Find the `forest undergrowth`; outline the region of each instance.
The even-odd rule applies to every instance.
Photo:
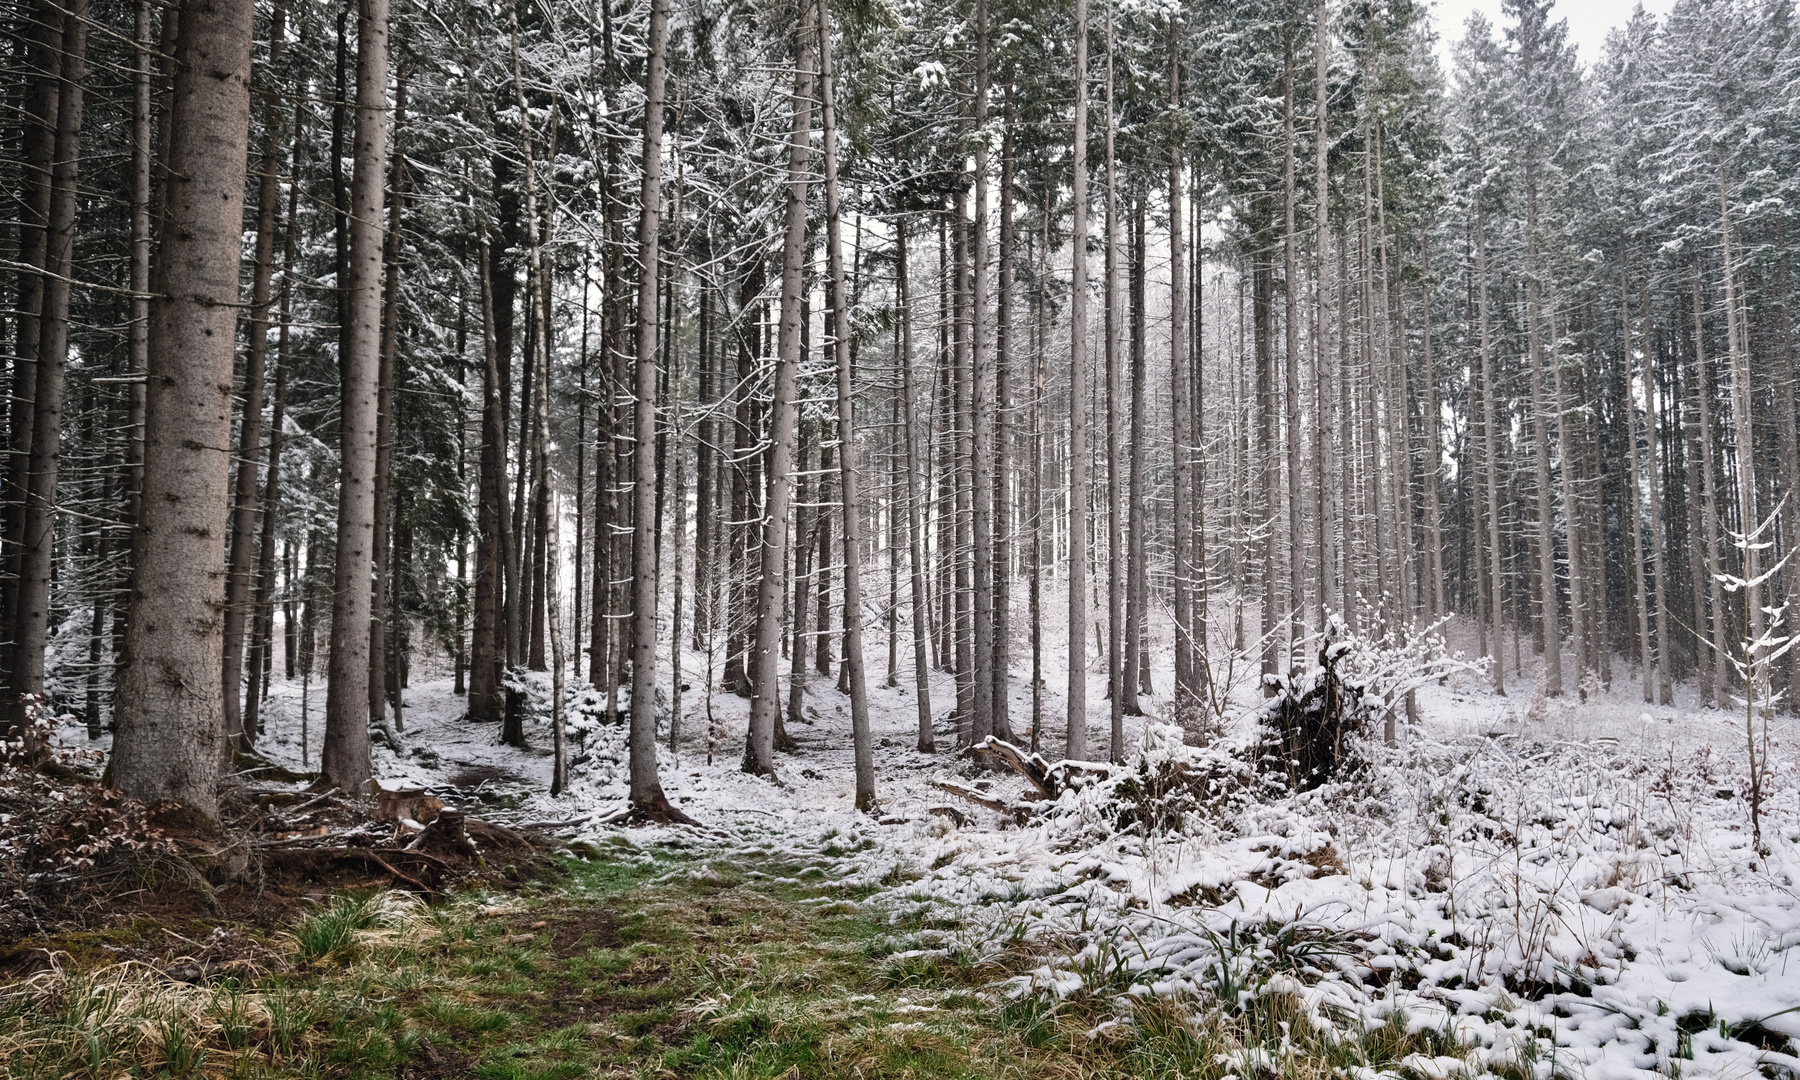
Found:
[[[1102,994],[1054,999],[1006,994],[1004,981],[1042,964],[1055,943],[1013,939],[980,956],[924,957],[899,947],[912,935],[960,928],[864,901],[877,889],[850,885],[770,856],[720,865],[680,840],[645,851],[622,837],[587,861],[569,860],[570,882],[531,885],[513,895],[477,892],[430,906],[403,892],[347,892],[322,898],[285,927],[264,929],[213,922],[171,927],[145,920],[95,934],[37,943],[48,966],[0,991],[0,1074],[10,1077],[401,1077],[559,1078],[564,1077],[1222,1077],[1246,1072],[1301,1077],[1427,1060],[1455,1049],[1435,1030],[1412,1031],[1399,1016],[1353,1040],[1333,1039],[1311,1025],[1296,998],[1265,994],[1237,1009],[1195,1000],[1142,1000],[1123,1023],[1117,1005]],[[107,963],[123,951],[152,957]]]

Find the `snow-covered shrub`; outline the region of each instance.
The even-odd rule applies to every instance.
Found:
[[[1105,784],[1115,827],[1144,834],[1183,833],[1202,822],[1217,823],[1242,806],[1254,782],[1254,774],[1243,754],[1219,743],[1205,747],[1187,746],[1181,726],[1152,724],[1146,726],[1141,754],[1131,767],[1117,771]]]

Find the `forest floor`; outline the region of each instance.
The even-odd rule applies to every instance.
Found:
[[[700,828],[622,828],[623,732],[584,683],[572,690],[574,785],[551,800],[548,715],[530,717],[527,750],[496,745],[493,729],[468,724],[447,680],[419,671],[398,752],[378,747],[377,768],[388,787],[426,787],[498,824],[549,826],[569,873],[498,893],[486,885],[425,908],[388,893],[313,897],[282,917],[218,931],[252,941],[253,977],[174,984],[166,975],[221,925],[124,922],[105,933],[158,940],[150,953],[116,938],[36,943],[66,953],[52,968],[0,990],[0,1066],[14,1075],[125,1075],[122,1062],[187,1075],[866,1077],[1285,1076],[1517,1077],[1800,1076],[1800,881],[1800,729],[1783,717],[1771,726],[1759,848],[1753,838],[1742,714],[1642,703],[1630,671],[1586,701],[1535,698],[1530,658],[1503,699],[1465,672],[1419,691],[1419,718],[1349,780],[1297,796],[1244,795],[1243,768],[1252,735],[1248,676],[1236,688],[1237,720],[1206,750],[1148,716],[1127,724],[1128,766],[1037,804],[1020,776],[976,770],[940,725],[938,754],[920,754],[910,680],[870,688],[882,806],[872,817],[854,813],[847,699],[815,675],[778,783],[738,771],[746,702],[704,690],[706,656],[687,652],[679,756],[663,751],[662,784]],[[263,748],[275,761],[300,766],[301,684],[277,681]],[[127,1037],[93,1043],[95,1003],[149,1010]],[[1106,707],[1096,688],[1089,712],[1091,756],[1104,756]],[[1044,747],[1061,746],[1063,702],[1046,693]],[[1026,814],[999,813],[945,792],[947,781]],[[949,679],[933,676],[933,713],[941,719],[955,698]],[[1032,701],[1023,679],[1011,705],[1023,741]],[[316,749],[320,687],[307,687],[307,731]],[[20,1071],[26,1049],[65,1068]]]

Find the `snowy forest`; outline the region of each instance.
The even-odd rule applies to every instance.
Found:
[[[1448,26],[1419,0],[512,0],[13,0],[0,11],[0,346],[7,389],[0,517],[0,1076],[1513,1077],[1800,1076],[1800,686],[1790,610],[1800,591],[1800,433],[1790,220],[1800,225],[1800,24],[1788,0],[1678,0],[1663,14],[1623,8],[1601,48],[1578,47],[1553,0],[1512,0]]]

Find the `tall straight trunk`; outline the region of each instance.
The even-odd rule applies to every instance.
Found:
[[[935,748],[929,680],[929,597],[927,593],[922,506],[924,481],[918,455],[919,437],[913,376],[913,325],[907,243],[908,223],[902,219],[895,221],[896,302],[899,308],[901,347],[898,359],[902,413],[908,553],[911,593],[915,701],[918,719],[917,748],[922,753],[935,753]]]
[[[1738,532],[1744,539],[1740,546],[1741,565],[1737,568],[1744,611],[1744,624],[1740,627],[1741,641],[1749,643],[1761,642],[1765,616],[1762,606],[1759,544],[1773,538],[1763,536],[1758,506],[1755,463],[1757,455],[1752,415],[1756,403],[1745,313],[1740,311],[1734,259],[1733,235],[1725,164],[1721,155],[1716,171],[1720,214],[1722,281],[1726,314],[1728,361],[1731,369],[1733,432],[1736,445]],[[1767,694],[1769,674],[1766,664],[1749,663],[1745,674],[1745,696],[1754,709]],[[1747,645],[1732,652],[1733,659],[1760,661],[1761,647]]]
[[[364,795],[371,779],[368,715],[370,580],[373,563],[374,497],[383,254],[382,203],[387,161],[388,0],[358,0],[358,44],[354,170],[352,179],[348,278],[344,287],[344,353],[340,360],[341,392],[339,502],[324,745],[321,754],[321,777],[349,793]]]
[[[121,541],[118,546],[129,552],[136,550],[131,535],[139,518],[142,484],[150,299],[152,224],[152,162],[154,137],[151,112],[154,39],[151,0],[138,0],[135,9],[133,49],[130,175],[130,315],[127,337],[128,370],[134,377],[129,389],[127,449],[121,471],[124,491],[123,519],[119,527]],[[126,602],[114,601],[114,667],[124,659]],[[126,593],[130,592],[134,569],[129,559],[120,580]],[[165,33],[178,24],[178,16],[173,10],[165,15]],[[0,675],[5,672],[5,656],[0,652]],[[0,609],[6,605],[0,596]]]
[[[971,230],[963,202],[971,197],[965,189],[956,200],[952,230],[952,312],[950,400],[953,497],[952,529],[954,625],[954,665],[958,696],[958,730],[960,746],[973,741],[975,709],[973,669],[974,660],[972,494],[976,453],[974,446],[974,377],[970,333],[974,321],[970,316],[970,264]]]
[[[1042,618],[1043,513],[1044,475],[1043,449],[1045,428],[1045,373],[1046,367],[1045,282],[1048,277],[1050,196],[1046,191],[1041,219],[1042,233],[1038,243],[1038,262],[1037,287],[1034,291],[1034,380],[1031,453],[1031,554],[1028,587],[1028,606],[1030,621],[1032,706],[1030,747],[1033,753],[1038,752],[1043,723]]]
[[[1532,401],[1532,435],[1537,524],[1536,544],[1540,593],[1541,631],[1545,656],[1545,695],[1554,697],[1563,694],[1561,640],[1551,483],[1549,415],[1553,405],[1544,375],[1543,315],[1540,283],[1541,262],[1538,252],[1538,197],[1535,161],[1526,161],[1527,236],[1527,353]]]
[[[504,589],[504,534],[510,526],[506,516],[506,467],[505,434],[494,319],[491,258],[483,220],[477,217],[482,239],[479,246],[477,272],[479,278],[483,365],[483,400],[477,480],[476,557],[467,713],[470,722],[489,723],[500,720],[501,671],[503,655],[501,615]]]
[[[55,514],[60,468],[65,379],[70,348],[70,302],[86,72],[87,0],[68,0],[61,43],[60,85],[43,276],[30,451],[26,485],[14,645],[13,692],[7,704],[14,715],[14,725],[29,746],[33,740],[25,714],[27,697],[44,697],[45,652],[49,637],[52,582],[55,571]]]
[[[383,729],[387,722],[390,629],[387,619],[398,591],[392,581],[392,487],[393,443],[399,426],[397,412],[400,402],[396,392],[396,364],[398,358],[404,170],[403,136],[406,119],[406,81],[403,73],[397,80],[387,228],[384,239],[384,303],[378,383],[378,409],[374,501],[372,615],[369,624],[369,666],[368,707],[371,724]]]
[[[1776,261],[1771,308],[1776,398],[1779,421],[1777,428],[1780,461],[1779,478],[1786,503],[1781,504],[1780,525],[1784,552],[1800,544],[1800,529],[1795,528],[1800,514],[1800,426],[1796,420],[1796,404],[1793,329],[1789,305],[1791,301],[1788,236],[1785,222],[1777,227],[1776,246],[1780,256]],[[1781,669],[1782,684],[1787,690],[1788,709],[1800,709],[1800,653],[1790,651]],[[1782,598],[1786,609],[1800,619],[1800,567],[1790,566],[1784,570]]]
[[[1067,663],[1067,688],[1066,757],[1078,760],[1087,756],[1086,707],[1088,552],[1087,543],[1088,519],[1087,434],[1088,335],[1086,246],[1088,241],[1087,172],[1087,114],[1088,0],[1075,0],[1074,125],[1073,133],[1070,316],[1071,347],[1068,464],[1068,547],[1069,633]]]
[[[1122,657],[1127,714],[1141,715],[1140,696],[1144,671],[1148,665],[1145,644],[1148,599],[1145,536],[1150,527],[1145,500],[1147,449],[1147,352],[1143,324],[1145,320],[1146,234],[1144,198],[1139,195],[1133,213],[1131,262],[1130,437],[1130,473],[1126,499],[1128,515],[1126,535],[1129,582]],[[1183,536],[1192,513],[1185,507],[1187,487],[1179,481],[1186,463],[1186,412],[1178,402],[1172,409],[1175,430],[1173,462],[1177,478],[1172,496],[1180,504],[1173,514],[1175,531],[1175,567],[1172,582],[1176,631],[1175,663],[1179,672],[1193,664],[1190,629],[1192,622]],[[1172,388],[1185,394],[1187,374],[1177,366],[1171,370]],[[1178,675],[1177,686],[1185,684]],[[1172,161],[1172,173],[1178,168]]]
[[[25,557],[26,516],[28,512],[42,318],[48,278],[43,272],[50,243],[50,221],[55,169],[64,21],[61,6],[42,0],[31,8],[28,39],[22,44],[26,66],[35,74],[23,102],[21,149],[22,212],[19,222],[15,340],[8,420],[6,495],[0,531],[5,553],[0,570],[0,640],[6,685],[12,688],[21,653],[18,631]],[[9,716],[8,728],[16,727],[20,718],[14,695],[8,695],[10,703],[0,713]]]
[[[1478,299],[1478,332],[1483,444],[1483,480],[1485,489],[1488,563],[1491,574],[1490,616],[1494,651],[1491,673],[1495,693],[1505,695],[1504,665],[1501,656],[1503,633],[1503,593],[1498,481],[1498,438],[1496,430],[1495,404],[1496,388],[1490,336],[1489,283],[1484,211],[1478,208],[1475,229],[1476,283]]]
[[[1010,75],[1004,101],[1001,176],[998,199],[1000,208],[995,364],[994,506],[992,711],[994,735],[1009,741],[1017,741],[1010,721],[1010,638],[1012,630],[1013,532],[1016,484],[1013,474],[1013,393],[1012,370],[1015,234],[1013,214],[1014,156],[1014,115]]]
[[[1295,90],[1294,36],[1291,27],[1284,37],[1283,84],[1284,163],[1283,190],[1284,205],[1283,258],[1285,414],[1284,452],[1287,494],[1287,594],[1284,610],[1284,643],[1291,664],[1294,645],[1303,634],[1305,553],[1305,522],[1301,463],[1304,455],[1304,436],[1300,421],[1300,338],[1299,315],[1300,289],[1298,267]]]
[[[1273,334],[1274,271],[1267,245],[1252,256],[1252,315],[1254,344],[1256,432],[1255,451],[1247,462],[1259,496],[1254,499],[1260,530],[1258,579],[1261,603],[1260,633],[1262,637],[1260,670],[1265,695],[1273,693],[1274,684],[1266,678],[1279,673],[1282,649],[1280,608],[1282,587],[1277,575],[1280,471],[1280,458],[1277,446],[1278,410]]]
[[[756,609],[757,625],[753,657],[755,670],[748,737],[743,765],[745,772],[773,776],[775,726],[779,713],[778,668],[792,463],[797,414],[796,385],[802,345],[801,326],[812,116],[817,20],[802,20],[796,28],[795,78],[789,146],[779,328],[762,522],[763,539]]]
[[[1116,146],[1115,75],[1115,10],[1111,4],[1107,10],[1107,45],[1105,85],[1106,220],[1104,345],[1106,406],[1107,546],[1107,694],[1110,718],[1109,760],[1116,763],[1124,761],[1124,718],[1126,711],[1123,646],[1127,560],[1120,557],[1123,544],[1122,439],[1125,404],[1118,339],[1119,217]]]
[[[651,0],[648,42],[638,244],[639,271],[636,376],[634,480],[632,693],[629,738],[629,797],[634,808],[663,817],[680,817],[661,790],[657,770],[655,701],[658,572],[654,531],[656,475],[655,455],[657,390],[659,251],[661,208],[661,158],[664,122],[669,0]],[[544,442],[548,441],[547,408],[541,405]],[[775,688],[772,672],[765,691]],[[539,398],[548,399],[547,383]]]
[[[1704,587],[1710,619],[1711,678],[1703,680],[1703,702],[1723,707],[1727,702],[1731,683],[1727,672],[1731,655],[1728,651],[1724,596],[1718,578],[1724,567],[1720,545],[1720,535],[1725,525],[1719,497],[1712,418],[1712,386],[1705,345],[1705,324],[1699,265],[1692,266],[1692,290],[1695,342],[1692,394],[1698,417],[1699,466],[1701,471],[1699,491],[1703,499],[1702,527],[1704,535],[1705,581],[1695,583],[1697,593]],[[1697,621],[1696,631],[1709,624]],[[1707,659],[1703,654],[1701,668],[1707,668]]]
[[[854,390],[850,351],[850,307],[845,275],[835,127],[834,78],[827,0],[819,0],[820,97],[827,228],[827,254],[837,388],[842,553],[844,565],[843,606],[846,647],[844,661],[850,685],[856,809],[868,813],[874,809],[875,783],[863,654],[860,586],[862,534],[855,444]],[[985,49],[985,0],[978,0]]]
[[[284,230],[282,283],[280,293],[275,375],[268,446],[268,470],[262,493],[261,539],[257,570],[253,581],[252,622],[249,670],[251,680],[243,705],[243,729],[249,737],[262,733],[261,700],[266,694],[272,655],[273,625],[273,597],[275,589],[275,552],[281,496],[281,454],[283,449],[287,394],[292,356],[292,287],[298,251],[298,184],[290,184]],[[299,126],[305,105],[295,106],[295,147],[302,145]],[[295,630],[290,619],[283,626],[284,641],[291,641]]]
[[[1571,623],[1577,695],[1586,701],[1588,676],[1595,666],[1589,654],[1590,635],[1587,629],[1592,616],[1585,562],[1585,522],[1582,510],[1582,486],[1581,463],[1577,445],[1577,411],[1580,405],[1570,384],[1575,382],[1574,373],[1564,374],[1559,343],[1562,339],[1554,312],[1549,319],[1550,340],[1549,359],[1551,372],[1550,393],[1558,419],[1556,438],[1557,453],[1562,469],[1561,489],[1564,524],[1567,541]]]
[[[989,158],[986,136],[974,142],[974,205],[968,232],[972,281],[970,292],[971,388],[971,523],[973,592],[971,740],[978,744],[994,733],[993,697],[994,603],[993,579],[997,569],[993,560],[993,370],[988,328],[988,232]],[[976,0],[976,59],[974,109],[974,130],[985,133],[988,119],[989,69],[988,0]],[[849,408],[849,380],[847,366],[840,366],[840,403]],[[838,311],[847,330],[847,313]],[[828,168],[835,168],[835,161],[828,156]],[[828,200],[833,185],[828,176]],[[826,116],[832,108],[827,97]],[[847,342],[840,342],[840,350],[847,349]],[[846,511],[846,536],[850,528]]]
[[[209,821],[216,818],[222,711],[222,629],[216,616],[224,601],[225,540],[217,525],[227,513],[232,374],[248,135],[253,13],[248,4],[190,0],[184,5],[174,51],[175,73],[169,113],[169,174],[161,228],[162,243],[150,326],[143,501],[134,541],[134,582],[116,709],[110,783],[136,798],[179,802]]]
[[[695,447],[695,558],[693,570],[694,608],[692,623],[692,645],[697,650],[708,648],[713,632],[712,616],[715,586],[715,528],[718,518],[716,503],[714,453],[719,437],[713,376],[717,345],[711,305],[715,287],[702,279],[698,292],[698,408],[700,416]]]
[[[1204,510],[1193,501],[1192,462],[1196,441],[1192,427],[1194,385],[1188,355],[1185,231],[1182,202],[1184,192],[1182,146],[1178,140],[1169,149],[1168,178],[1170,250],[1170,366],[1173,439],[1173,611],[1175,626],[1175,710],[1178,723],[1197,723],[1201,706],[1199,668],[1205,661],[1198,646],[1192,584],[1195,577],[1193,526]],[[1172,21],[1168,74],[1170,108],[1178,112],[1181,107],[1179,29]],[[1143,486],[1137,475],[1145,468],[1142,456],[1134,456],[1133,472],[1134,506],[1142,497]],[[1134,340],[1134,382],[1143,374],[1142,345]],[[1142,421],[1142,392],[1134,385],[1133,426]],[[1145,258],[1141,204],[1136,256],[1140,264]],[[1141,563],[1142,540],[1134,536],[1134,556]],[[1138,436],[1138,453],[1142,451],[1142,435]],[[1142,284],[1133,287],[1141,296]]]
[[[256,495],[273,276],[276,219],[279,189],[281,99],[273,84],[283,49],[286,28],[286,2],[277,0],[271,21],[266,96],[257,201],[257,224],[243,402],[227,562],[226,607],[224,612],[223,717],[227,755],[234,749],[247,749],[256,732],[246,725],[239,695],[243,678],[245,628],[253,614],[250,607],[252,546],[256,535]]]
[[[821,437],[820,474],[816,480],[817,502],[822,504],[814,508],[815,537],[816,621],[818,631],[813,640],[814,668],[822,676],[828,677],[832,674],[833,654],[830,630],[832,546],[830,503],[835,500],[829,473],[835,468],[833,451]],[[810,324],[809,316],[803,313],[803,327]],[[810,355],[810,349],[803,344],[802,355]]]
[[[1627,392],[1622,399],[1629,411],[1630,456],[1626,466],[1633,567],[1632,581],[1636,603],[1639,655],[1644,703],[1654,703],[1656,661],[1651,642],[1649,603],[1645,570],[1645,544],[1640,476],[1641,463],[1636,432],[1635,407],[1629,392],[1630,380],[1636,366],[1630,307],[1629,265],[1622,245],[1620,269],[1620,326],[1621,360]],[[1645,385],[1647,403],[1653,400],[1647,378]],[[1650,483],[1655,484],[1656,477],[1654,467],[1647,474]],[[1654,413],[1646,410],[1648,424],[1654,424]]]
[[[790,612],[789,680],[786,721],[791,724],[803,723],[802,709],[806,679],[809,610],[808,593],[814,575],[812,564],[819,528],[819,514],[814,504],[820,501],[824,485],[812,479],[811,447],[820,441],[814,421],[802,419],[798,425],[795,450],[795,503],[793,527],[792,586]],[[827,624],[828,611],[821,611],[818,617],[822,633]]]
[[[1318,573],[1319,626],[1324,627],[1328,612],[1341,611],[1336,570],[1337,486],[1327,474],[1336,460],[1327,461],[1327,445],[1332,441],[1336,421],[1332,414],[1333,397],[1327,370],[1332,316],[1328,280],[1329,255],[1328,90],[1330,31],[1326,0],[1314,0],[1315,105],[1314,116],[1315,161],[1315,251],[1313,352],[1315,401],[1312,448],[1317,501],[1316,514]]]
[[[1428,237],[1420,236],[1422,283],[1420,301],[1421,347],[1421,372],[1424,383],[1423,412],[1421,419],[1421,436],[1423,452],[1426,546],[1425,578],[1428,623],[1434,624],[1446,613],[1443,519],[1441,483],[1443,474],[1443,449],[1441,407],[1438,378],[1432,340],[1430,250]]]
[[[1662,394],[1653,365],[1653,341],[1647,333],[1641,336],[1644,361],[1641,370],[1646,402],[1646,478],[1649,491],[1649,538],[1651,569],[1654,579],[1654,602],[1659,704],[1673,705],[1673,677],[1674,655],[1671,649],[1671,631],[1668,601],[1668,573],[1665,556],[1663,500],[1663,471],[1661,450]],[[1640,316],[1648,324],[1653,314],[1648,293],[1648,272],[1640,278]]]

